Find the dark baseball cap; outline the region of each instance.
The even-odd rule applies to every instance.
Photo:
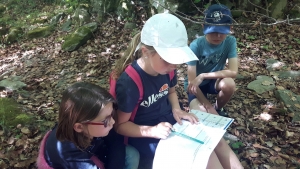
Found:
[[[232,24],[232,15],[229,8],[227,6],[220,4],[212,4],[208,9],[204,11],[205,16],[205,20],[203,32],[205,34],[216,32],[224,34],[229,34],[230,32],[230,25],[212,25],[215,24]],[[205,24],[205,23],[209,23],[210,24]]]

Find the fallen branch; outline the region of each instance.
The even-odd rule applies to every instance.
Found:
[[[296,18],[292,19],[289,18],[289,15],[287,15],[287,19],[283,20],[279,20],[268,16],[263,14],[251,11],[245,11],[241,10],[244,12],[248,12],[255,13],[262,16],[263,17],[273,20],[273,22],[271,23],[265,23],[260,21],[256,21],[252,23],[240,23],[236,22],[233,18],[233,21],[236,23],[230,24],[215,24],[207,23],[203,20],[197,21],[190,19],[190,17],[183,13],[179,11],[176,12],[171,10],[167,8],[163,5],[159,3],[160,2],[154,0],[158,5],[169,11],[173,14],[177,16],[182,19],[189,21],[196,24],[216,25],[224,25],[241,26],[258,25],[272,26],[274,25],[287,23],[285,24],[293,25],[290,23],[294,23],[300,22],[300,18]],[[200,10],[196,7],[202,14],[204,12]],[[194,6],[197,6],[194,4],[193,2]],[[238,11],[240,10],[235,10]]]

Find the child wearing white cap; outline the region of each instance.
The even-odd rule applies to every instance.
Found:
[[[175,87],[177,83],[176,68],[177,64],[180,64],[198,59],[187,44],[188,40],[186,29],[182,21],[173,15],[169,14],[156,14],[147,20],[141,32],[134,37],[123,57],[117,62],[115,70],[116,78],[118,78],[116,85],[115,93],[118,104],[118,119],[116,123],[116,131],[121,134],[128,137],[128,143],[138,149],[142,156],[146,156],[153,158],[159,139],[164,139],[168,137],[171,131],[172,125],[177,122],[181,123],[181,119],[189,120],[191,123],[195,123],[199,120],[194,115],[183,111],[180,107]],[[141,99],[139,89],[135,82],[124,70],[130,65],[137,73],[142,82],[143,90],[143,95]],[[136,113],[132,113],[137,105],[138,105]],[[173,78],[169,75],[173,73]]]
[[[128,137],[128,143],[137,149],[140,153],[141,157],[148,157],[153,158],[159,140],[167,138],[171,132],[172,127],[177,121],[180,125],[182,119],[187,120],[194,124],[199,120],[192,114],[181,110],[175,88],[177,82],[176,69],[176,65],[196,60],[198,60],[194,53],[187,45],[188,39],[186,29],[183,23],[178,18],[171,14],[156,14],[147,20],[141,32],[134,37],[124,55],[117,63],[115,69],[115,78],[118,79],[116,84],[115,93],[118,104],[117,119],[115,125],[116,131],[120,134]],[[140,79],[143,90],[139,91],[141,83],[137,83],[125,70],[130,66],[135,70]],[[215,153],[213,153],[209,161],[209,165],[214,169],[218,168],[220,163]],[[174,73],[173,77],[169,74]],[[213,164],[217,161],[216,165]]]

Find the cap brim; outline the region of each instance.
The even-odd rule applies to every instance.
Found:
[[[203,33],[206,34],[215,32],[225,34],[229,34],[230,32],[230,26],[222,25],[217,25],[219,26],[213,25],[204,25]]]
[[[183,46],[185,47],[167,48],[154,47],[157,52],[162,58],[163,59],[167,62],[173,64],[180,64],[189,62],[194,60],[198,60],[197,56],[194,53],[188,46]]]

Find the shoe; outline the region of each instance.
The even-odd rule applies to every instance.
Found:
[[[216,110],[219,115],[224,117],[228,117],[228,114],[224,108],[219,109],[221,110]]]

